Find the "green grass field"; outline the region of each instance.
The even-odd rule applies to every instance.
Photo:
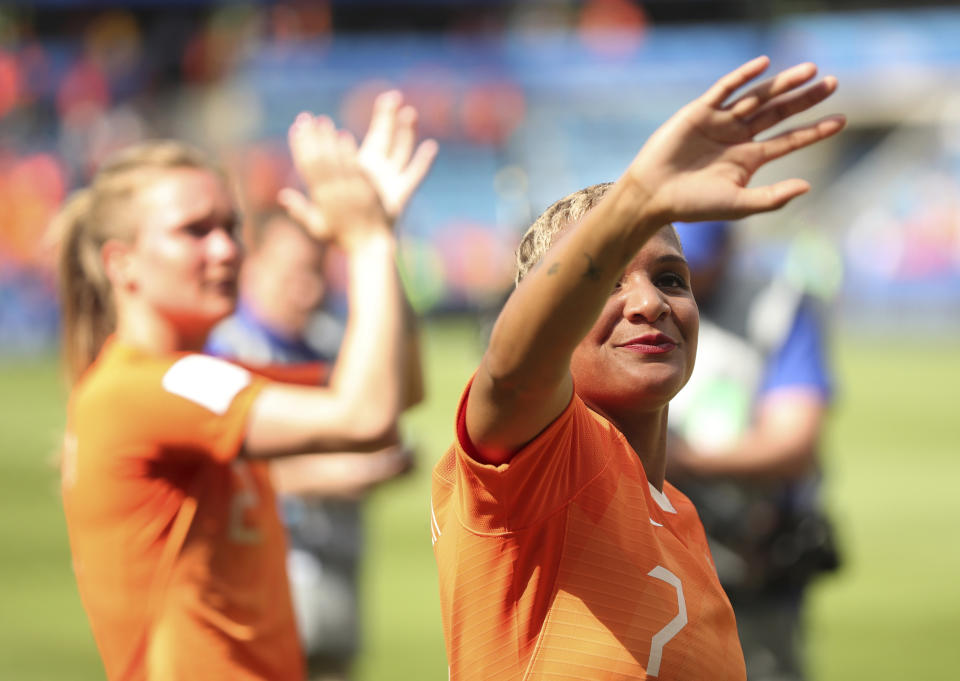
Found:
[[[845,545],[845,570],[816,586],[811,603],[809,644],[813,678],[818,681],[921,679],[928,681],[956,679],[960,668],[960,457],[960,342],[879,344],[866,337],[844,336],[837,342],[838,402],[828,439],[828,495]],[[63,420],[63,389],[53,359],[0,363],[0,651],[0,681],[86,681],[104,677],[73,582],[55,471],[50,463]],[[431,465],[451,441],[455,403],[478,358],[480,348],[470,324],[432,323],[424,338],[430,398],[408,417],[406,431],[419,447],[419,468],[413,475],[376,493],[368,506],[368,549],[364,582],[364,653],[357,667],[358,680],[442,680],[446,676],[429,527],[429,479]]]

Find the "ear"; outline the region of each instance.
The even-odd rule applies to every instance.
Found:
[[[132,245],[116,239],[110,239],[105,242],[101,248],[101,258],[107,277],[114,288],[130,290],[136,286],[133,247]]]

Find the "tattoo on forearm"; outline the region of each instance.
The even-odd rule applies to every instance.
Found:
[[[550,266],[547,271],[547,275],[553,275],[557,273],[560,268],[560,264],[557,262],[553,262]]]
[[[598,281],[601,276],[601,269],[594,262],[592,258],[589,254],[585,253],[583,255],[587,258],[588,262],[587,270],[584,276],[594,281]]]

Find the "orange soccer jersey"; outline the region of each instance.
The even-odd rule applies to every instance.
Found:
[[[561,416],[503,466],[484,465],[474,458],[464,425],[466,392],[458,412],[456,442],[438,464],[433,474],[432,529],[439,576],[444,629],[451,680],[498,681],[512,679],[577,679],[745,680],[745,668],[732,609],[718,581],[701,523],[689,500],[667,483],[662,494],[649,483],[639,458],[614,425],[589,409],[576,395]]]
[[[111,339],[71,394],[62,470],[63,498],[77,583],[110,681],[236,680],[301,681],[304,670],[285,573],[285,542],[265,464],[236,459],[244,438],[248,409],[266,380],[225,361],[194,354],[151,356]]]

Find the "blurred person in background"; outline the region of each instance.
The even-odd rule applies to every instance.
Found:
[[[243,227],[244,261],[240,276],[240,290],[236,312],[217,326],[208,339],[206,350],[214,355],[235,357],[245,362],[264,365],[275,364],[321,363],[327,366],[335,360],[344,330],[341,320],[323,308],[328,288],[324,271],[329,245],[314,239],[303,225],[290,217],[283,208],[277,207],[253,216]]]
[[[282,515],[288,534],[288,571],[295,613],[311,679],[346,679],[359,645],[357,578],[362,547],[362,497],[376,486],[408,471],[413,463],[411,451],[399,446],[370,454],[343,453],[274,461],[270,472],[281,502]],[[326,244],[313,238],[303,226],[278,209],[255,220],[247,231],[249,250],[241,275],[240,298],[236,314],[218,326],[207,341],[207,352],[257,365],[331,362],[336,355],[343,331],[337,318],[322,312],[326,285],[324,271]],[[389,220],[394,223],[432,163],[437,146],[429,139],[414,150],[415,110],[403,106],[398,92],[385,92],[376,99],[370,126],[357,155],[377,186]],[[405,298],[406,346],[405,407],[423,400],[423,384],[414,312]],[[389,163],[404,172],[390,173],[378,169],[377,162]]]
[[[721,582],[735,611],[750,681],[799,681],[803,675],[802,605],[806,587],[818,574],[838,568],[838,558],[831,527],[823,513],[819,496],[821,441],[829,410],[833,381],[828,363],[821,310],[817,299],[783,274],[765,279],[733,266],[736,248],[730,222],[676,225],[691,272],[691,279],[701,316],[696,372],[671,404],[668,477],[693,501],[703,522]]]
[[[397,420],[403,405],[405,367],[403,297],[395,262],[397,240],[377,190],[358,160],[356,142],[328,119],[302,113],[290,128],[289,141],[294,163],[309,196],[290,188],[278,199],[319,240],[332,242],[345,252],[348,272],[348,323],[341,351],[326,387],[276,382],[267,375],[200,353],[212,328],[235,310],[241,254],[236,232],[240,220],[224,174],[199,151],[174,141],[149,142],[123,151],[101,167],[88,187],[72,195],[53,224],[59,238],[64,355],[72,384],[62,456],[62,496],[78,588],[109,680],[178,679],[301,681],[305,672],[285,570],[286,543],[266,465],[268,458],[331,451],[374,451],[395,442]],[[380,169],[404,171],[385,162]],[[300,379],[315,384],[317,375]]]
[[[754,137],[828,97],[837,87],[832,76],[811,84],[817,67],[807,62],[737,93],[766,69],[770,60],[760,56],[726,75],[654,132],[616,183],[589,187],[556,202],[529,229],[518,250],[517,287],[498,318],[480,365],[462,395],[456,418],[456,441],[434,469],[431,526],[450,675],[455,681],[531,678],[742,680],[746,675],[733,612],[717,577],[702,526],[690,501],[666,480],[667,405],[691,376],[697,346],[698,314],[680,241],[670,223],[674,220],[730,219],[779,208],[810,188],[797,178],[758,188],[746,187],[755,172],[768,162],[838,133],[845,121],[836,115],[757,142]]]

